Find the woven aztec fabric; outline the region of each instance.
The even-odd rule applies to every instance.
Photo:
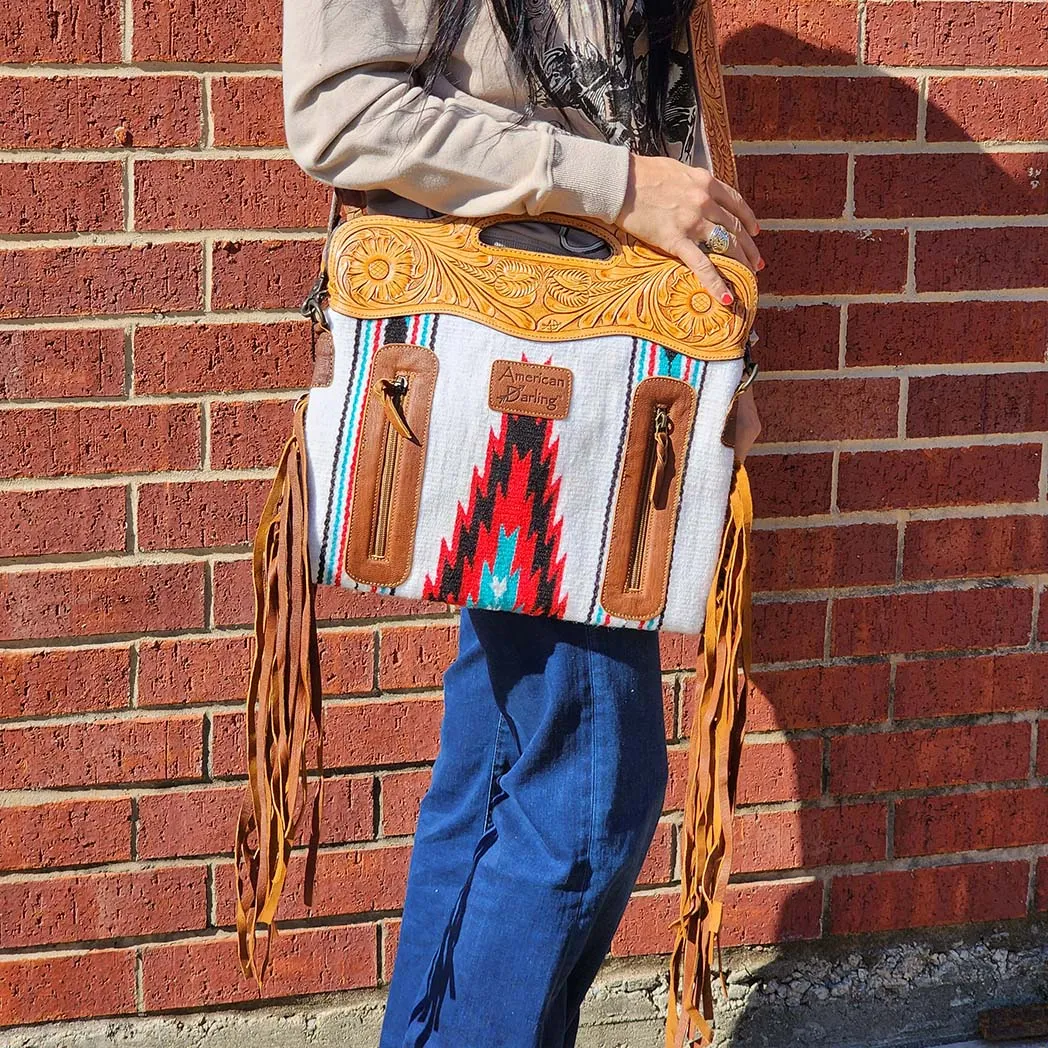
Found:
[[[701,629],[722,535],[734,453],[719,441],[721,426],[742,372],[743,360],[699,361],[640,338],[612,335],[550,343],[512,337],[469,319],[434,313],[390,319],[359,320],[326,308],[334,346],[333,381],[311,389],[305,423],[308,466],[310,563],[313,581],[365,591],[529,614],[549,615],[590,624],[695,633]],[[374,395],[373,360],[381,347],[406,343],[431,350],[437,360],[429,423],[423,444],[418,506],[409,569],[396,587],[358,582],[345,570],[351,509],[362,471],[361,435],[368,397]],[[653,616],[635,620],[608,613],[601,600],[634,395],[641,382],[656,375],[673,379],[694,389],[695,425],[675,436],[674,463],[680,474],[662,608]],[[573,377],[570,406],[565,418],[543,418],[489,407],[489,376],[496,361],[506,360],[569,369]]]

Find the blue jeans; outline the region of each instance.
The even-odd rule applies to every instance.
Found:
[[[396,958],[379,1048],[571,1048],[576,1042],[580,1003],[605,957],[640,870],[663,807],[667,765],[657,632],[596,627],[504,612],[463,609],[461,613],[458,657],[445,674],[440,750],[418,818]]]

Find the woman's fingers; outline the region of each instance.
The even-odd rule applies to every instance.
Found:
[[[683,236],[673,251],[695,274],[702,286],[718,301],[728,306],[735,298],[714,264],[695,242]]]
[[[733,187],[715,178],[710,180],[707,190],[711,198],[729,212],[738,218],[747,232],[751,237],[757,235],[759,231],[759,226],[755,215],[743,197]]]
[[[749,267],[753,273],[757,271],[761,258],[759,249],[753,239],[743,226],[738,218],[717,205],[710,205],[700,233],[703,242],[708,238],[715,224],[720,224],[734,237],[727,253]]]

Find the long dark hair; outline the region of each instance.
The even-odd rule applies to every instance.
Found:
[[[529,103],[522,116],[526,119],[534,108],[537,84],[553,105],[565,116],[563,99],[547,75],[528,9],[537,0],[434,0],[431,21],[435,18],[435,33],[429,51],[421,51],[411,67],[420,86],[428,92],[443,74],[464,28],[473,3],[490,2],[493,13],[510,47],[512,57],[529,85]],[[659,152],[665,147],[666,107],[669,84],[671,47],[683,32],[695,0],[643,0],[642,18],[648,46],[642,109],[646,124],[642,140],[633,144],[638,152]],[[563,0],[567,5],[570,25],[571,4],[579,2],[599,5],[603,16],[606,40],[614,40],[621,32],[622,0]],[[548,3],[557,3],[561,0],[543,0]]]

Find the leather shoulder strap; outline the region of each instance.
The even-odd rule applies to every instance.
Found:
[[[724,80],[720,62],[712,0],[695,0],[689,22],[690,45],[701,116],[701,125],[704,143],[714,176],[737,189],[737,175],[725,95]]]

